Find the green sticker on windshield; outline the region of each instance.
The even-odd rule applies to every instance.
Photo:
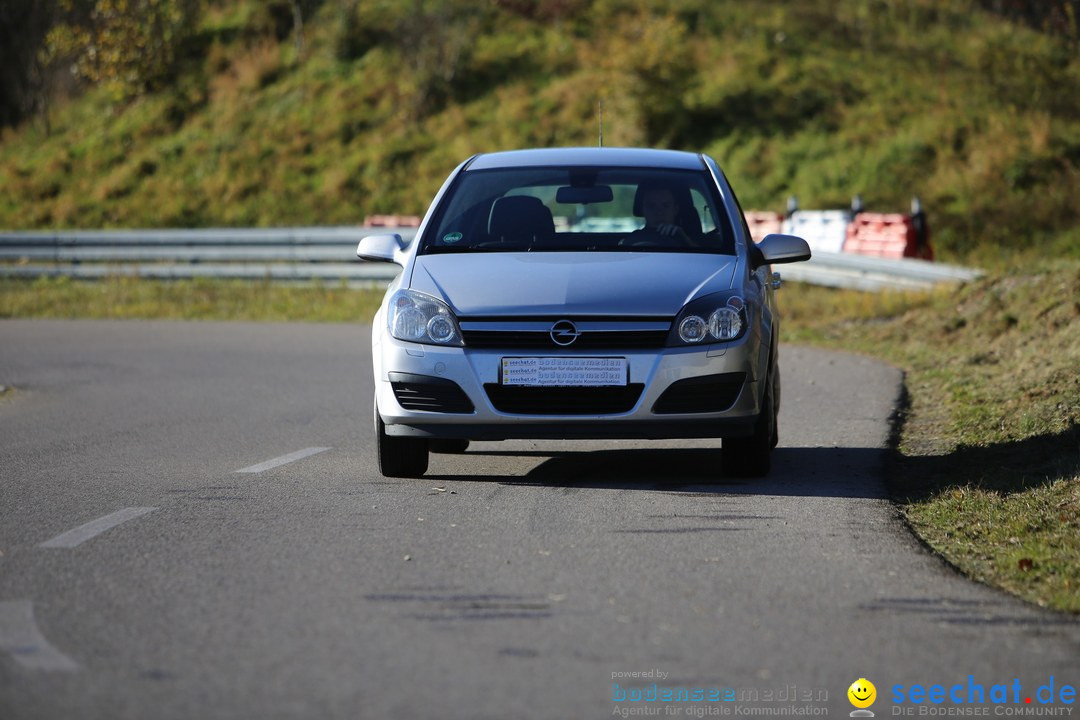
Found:
[[[459,242],[463,237],[462,233],[457,232],[453,232],[445,235],[442,241],[447,244],[453,244]]]

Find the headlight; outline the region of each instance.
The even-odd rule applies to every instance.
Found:
[[[690,303],[681,311],[676,319],[676,325],[667,345],[697,344],[735,341],[743,335],[747,326],[745,302],[740,296],[724,293],[701,298]]]
[[[736,339],[742,332],[743,324],[741,314],[730,307],[723,307],[713,312],[710,316],[708,324],[709,334],[717,340],[728,341]]]
[[[679,336],[682,341],[688,343],[694,343],[702,341],[706,337],[708,329],[708,325],[702,318],[695,315],[691,315],[684,318],[679,324]]]
[[[435,298],[415,291],[402,289],[396,292],[390,299],[387,316],[388,328],[391,335],[400,340],[411,342],[448,346],[463,346],[463,341],[455,318],[446,304]]]

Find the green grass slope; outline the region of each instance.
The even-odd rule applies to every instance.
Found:
[[[846,206],[857,192],[870,210],[904,211],[915,194],[928,210],[935,241],[945,257],[986,263],[1019,250],[1080,254],[1080,60],[1075,31],[1051,35],[987,13],[973,0],[763,0],[756,2],[585,0],[393,3],[380,0],[325,2],[305,21],[302,46],[271,12],[274,2],[207,2],[196,39],[172,88],[118,105],[105,90],[93,90],[0,137],[0,228],[65,228],[358,223],[369,213],[421,213],[451,168],[474,152],[530,146],[593,145],[598,137],[597,108],[602,101],[606,145],[649,145],[707,151],[722,161],[747,207],[781,210],[791,193],[806,207]]]
[[[871,353],[903,367],[908,400],[899,419],[897,452],[889,466],[890,489],[911,526],[923,540],[971,577],[1006,589],[1040,605],[1080,613],[1080,353],[1080,262],[1057,260],[992,274],[970,285],[919,295],[873,295],[794,285],[782,290],[786,339]]]

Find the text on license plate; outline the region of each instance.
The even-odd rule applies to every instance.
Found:
[[[503,385],[563,387],[570,386],[626,386],[628,379],[628,365],[625,358],[537,357],[502,358],[501,381]]]

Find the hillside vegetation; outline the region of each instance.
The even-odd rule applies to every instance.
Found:
[[[422,213],[450,169],[474,152],[530,146],[596,145],[599,107],[602,102],[605,145],[652,145],[710,152],[727,168],[746,208],[783,210],[788,195],[797,195],[802,207],[845,207],[858,192],[869,210],[906,211],[913,195],[921,196],[941,256],[984,264],[1033,250],[1080,256],[1080,66],[1074,5],[1066,3],[1055,32],[988,12],[975,0],[761,0],[754,2],[611,0],[501,0],[497,2],[352,0],[302,3],[309,16],[298,27],[286,2],[222,1],[201,4],[196,28],[184,42],[170,83],[121,97],[100,84],[0,135],[0,228],[36,228],[352,224],[372,213]]]

